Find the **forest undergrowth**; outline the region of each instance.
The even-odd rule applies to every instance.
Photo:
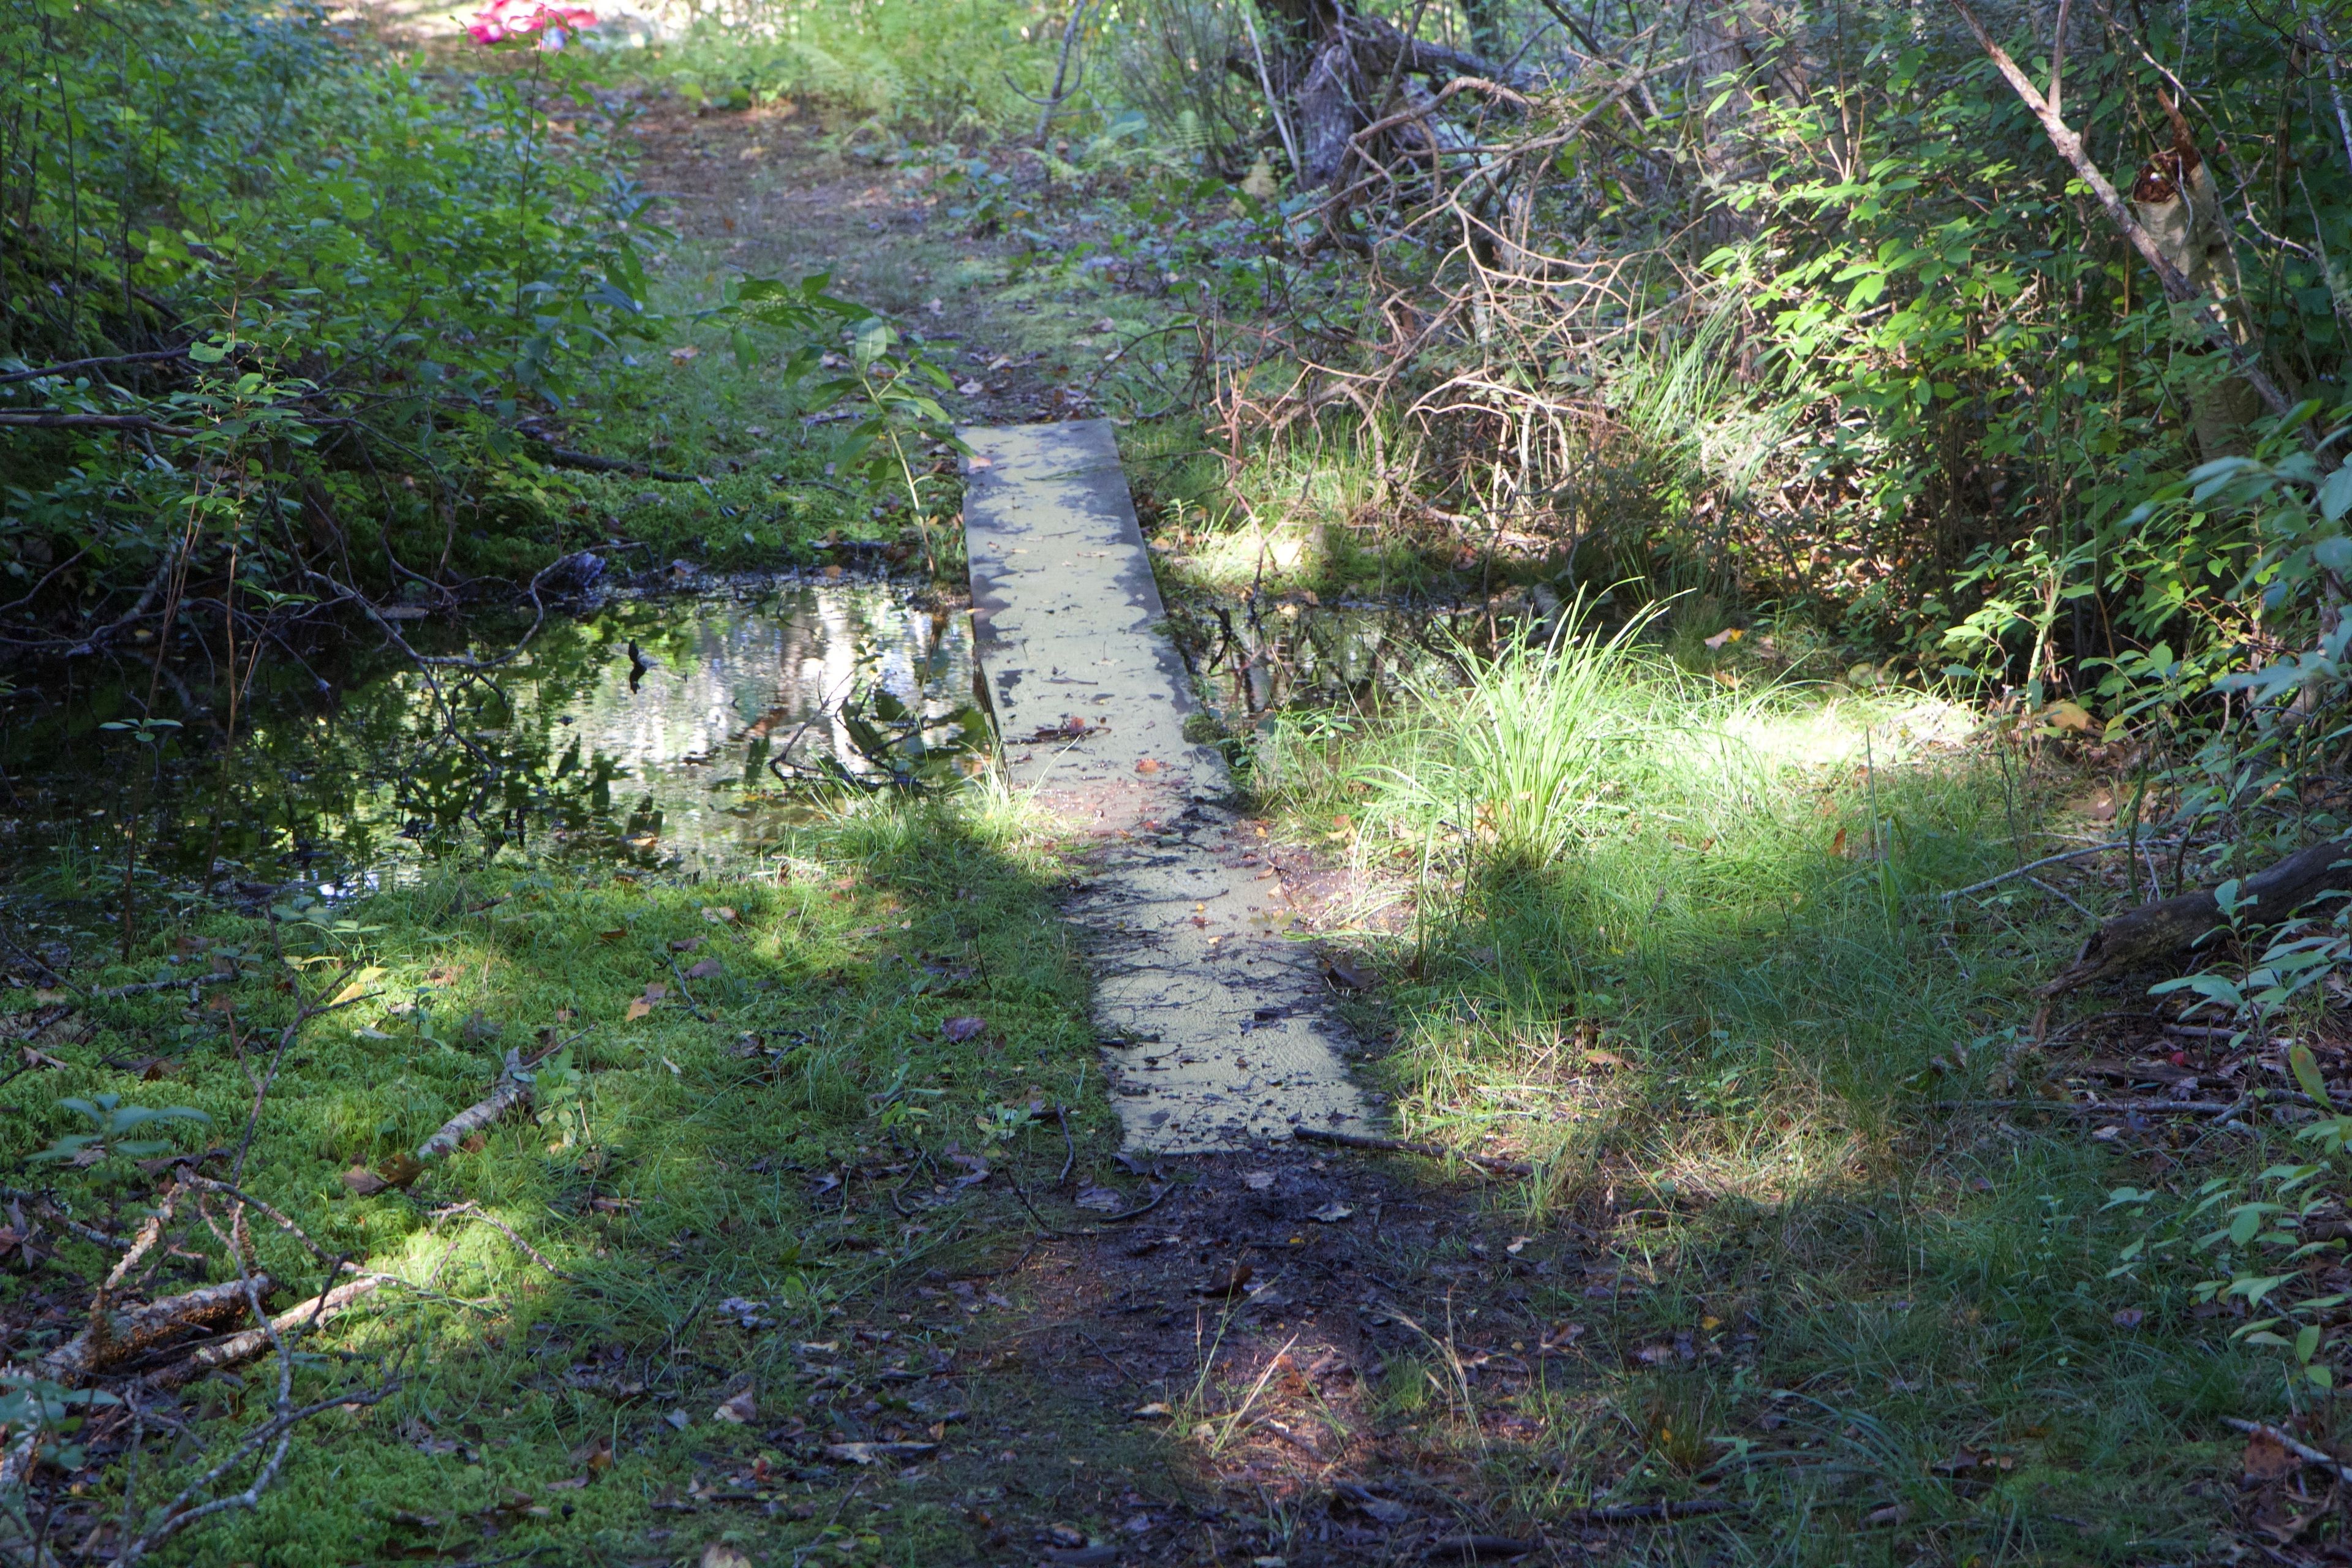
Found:
[[[2340,1550],[2347,976],[2337,903],[2280,924],[2272,861],[2341,836],[2337,284],[2352,148],[2332,149],[2333,20],[2021,9],[1992,19],[2145,209],[2221,162],[2244,228],[2181,257],[2297,404],[2264,417],[2191,308],[2150,282],[1956,16],[1665,18],[1541,5],[856,5],[805,0],[651,33],[513,6],[443,37],[270,5],[7,9],[0,416],[7,822],[0,1105],[0,1558],[14,1562],[1144,1563],[2325,1561]],[[761,577],[899,584],[934,626],[961,614],[953,419],[1116,418],[1165,593],[1279,875],[1412,1153],[1282,1147],[1177,1161],[1124,1155],[1059,899],[1086,854],[866,671],[829,700],[862,761],[712,781],[781,825],[748,860],[719,867],[514,697],[522,669],[578,689],[706,657],[658,626],[666,595]],[[2132,914],[2210,885],[2193,952],[2124,949]],[[1362,98],[1328,169],[1309,121],[1318,62]],[[382,759],[371,701],[409,682]],[[2257,114],[2248,79],[2302,94]]]

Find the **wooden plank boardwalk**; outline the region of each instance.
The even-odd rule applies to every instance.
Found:
[[[971,448],[964,514],[979,658],[1013,780],[1077,837],[1093,840],[1089,876],[1067,911],[1087,935],[1096,971],[1095,1017],[1130,1148],[1171,1153],[1237,1149],[1288,1137],[1297,1125],[1370,1132],[1373,1110],[1344,1068],[1345,1029],[1332,1017],[1316,955],[1285,933],[1290,920],[1264,859],[1260,827],[1234,808],[1231,778],[1218,751],[1185,739],[1186,721],[1199,713],[1181,658],[1163,631],[1164,614],[1108,420],[961,431]]]

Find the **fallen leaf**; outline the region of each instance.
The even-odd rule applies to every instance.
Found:
[[[960,383],[956,390],[961,395],[967,396],[980,395],[984,390],[984,385],[980,380],[972,379]]]
[[[689,967],[685,973],[687,979],[702,979],[713,977],[722,973],[724,964],[719,960],[715,958],[704,960]]]
[[[1583,1054],[1586,1064],[1621,1069],[1628,1067],[1625,1058],[1611,1051],[1592,1047]]]
[[[946,1019],[940,1026],[941,1035],[950,1042],[965,1042],[979,1037],[987,1029],[985,1019],[973,1016],[960,1016]]]
[[[1530,1236],[1523,1235],[1516,1235],[1509,1240],[1505,1250],[1508,1256],[1517,1257],[1534,1238]]]
[[[713,1412],[713,1419],[737,1425],[748,1424],[756,1418],[757,1412],[753,1390],[749,1386],[719,1405]]]
[[[686,345],[670,349],[667,353],[674,363],[683,364],[698,357],[700,351],[696,345]]]
[[[691,952],[701,946],[706,939],[698,937],[672,941],[667,944],[670,952],[674,953],[683,953]]]
[[[572,1456],[575,1462],[583,1463],[590,1477],[600,1475],[614,1466],[614,1453],[609,1438],[600,1437],[572,1451]]]
[[[1082,1189],[1073,1200],[1076,1207],[1102,1213],[1118,1213],[1127,1206],[1126,1201],[1120,1193],[1097,1185],[1090,1185]]]
[[[664,1418],[667,1423],[680,1432],[686,1431],[692,1426],[692,1417],[683,1409],[673,1409]]]
[[[1333,1202],[1313,1212],[1309,1217],[1322,1224],[1335,1224],[1345,1220],[1355,1212],[1352,1206],[1342,1203]]]
[[[698,1568],[752,1568],[751,1558],[735,1547],[719,1541],[713,1541],[705,1545],[698,1560]]]
[[[385,972],[381,967],[369,966],[362,969],[331,998],[329,1006],[341,1005],[364,995],[370,987],[382,978]]]
[[[1254,1267],[1246,1262],[1235,1266],[1223,1279],[1211,1284],[1193,1287],[1193,1293],[1207,1296],[1232,1296],[1242,1292],[1254,1274]]]
[[[1263,1192],[1270,1189],[1276,1178],[1275,1173],[1268,1171],[1244,1173],[1244,1183],[1250,1190]]]
[[[628,933],[625,928],[614,928],[600,931],[598,935],[603,941],[614,942],[625,940]]]
[[[1730,643],[1738,641],[1745,635],[1739,628],[1727,628],[1704,640],[1704,646],[1712,650],[1718,650]]]
[[[354,1195],[364,1197],[376,1195],[391,1188],[392,1184],[362,1164],[343,1173],[342,1181]]]
[[[1163,764],[1153,759],[1147,758],[1136,763],[1134,770],[1137,773],[1148,775],[1160,772]]]
[[[643,996],[631,999],[625,1011],[625,1021],[634,1021],[649,1015],[653,1008],[653,1004]]]
[[[1847,852],[1847,830],[1842,826],[1837,829],[1831,846],[1831,853],[1835,857],[1843,858]]]
[[[1364,992],[1376,989],[1380,984],[1378,976],[1370,971],[1339,959],[1328,959],[1326,965],[1327,973],[1335,985],[1343,990]]]
[[[575,1478],[546,1483],[546,1489],[551,1491],[559,1491],[583,1489],[588,1485],[591,1478],[585,1474]]]
[[[1889,1526],[1899,1525],[1910,1519],[1913,1510],[1907,1502],[1881,1507],[1865,1515],[1864,1521],[1867,1526]]]
[[[425,1170],[425,1166],[411,1155],[404,1152],[390,1156],[379,1168],[379,1173],[383,1180],[392,1186],[404,1189],[413,1184]]]
[[[2242,1457],[2242,1471],[2249,1481],[2270,1481],[2290,1474],[2300,1468],[2301,1461],[2274,1437],[2266,1433],[2255,1433],[2247,1439]]]
[[[704,921],[716,924],[728,924],[735,922],[740,918],[737,910],[729,906],[702,907],[700,913]]]
[[[2145,1310],[2135,1308],[2125,1308],[2114,1313],[2111,1321],[2116,1327],[2127,1331],[2137,1330],[2145,1321]]]
[[[1129,1412],[1130,1417],[1136,1419],[1163,1419],[1172,1416],[1171,1407],[1164,1402],[1154,1401],[1139,1406]]]

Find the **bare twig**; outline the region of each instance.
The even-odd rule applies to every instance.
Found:
[[[2139,221],[2091,158],[2082,140],[1993,37],[1964,0],[1951,0],[1954,6],[1990,59],[2041,124],[2053,146],[2092,190],[2110,221],[2155,271],[2169,301],[2196,305],[2193,313],[2211,345],[2228,358],[2233,372],[2252,388],[2273,416],[2286,416],[2294,405],[2262,367],[2254,352],[2231,332],[2212,301],[2200,296]]]
[[[2277,1443],[2289,1453],[2309,1464],[2328,1468],[2340,1480],[2352,1482],[2352,1466],[2347,1466],[2327,1452],[2300,1440],[2281,1428],[2267,1424],[2234,1417],[2224,1417],[2224,1425],[2248,1435],[2266,1437]]]

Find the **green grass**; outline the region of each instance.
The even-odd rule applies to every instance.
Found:
[[[2012,863],[2001,783],[1962,712],[1920,696],[1831,687],[1727,689],[1641,647],[1591,637],[1554,656],[1513,649],[1388,720],[1295,724],[1260,740],[1258,784],[1297,833],[1350,840],[1358,867],[1417,909],[1412,930],[1358,939],[1389,956],[1388,1050],[1377,1067],[1407,1132],[1531,1160],[1537,1173],[1515,1197],[1528,1233],[1567,1226],[1592,1237],[1592,1272],[1533,1286],[1529,1315],[1588,1327],[1587,1352],[1517,1403],[1549,1428],[1538,1463],[1481,1453],[1488,1479],[1538,1519],[1577,1505],[1701,1494],[1741,1500],[1746,1517],[1680,1532],[1736,1563],[2105,1562],[2197,1556],[2224,1525],[2238,1441],[2219,1417],[2277,1414],[2290,1368],[2229,1338],[2239,1319],[2191,1312],[2187,1265],[2111,1277],[2143,1221],[2104,1210],[2109,1192],[2176,1168],[2160,1140],[2091,1141],[2085,1121],[1968,1110],[1968,1102],[2036,1095],[2055,1064],[2030,1047],[2033,985],[2070,956],[2081,928],[2017,889],[1959,915],[1933,896]],[[2283,1134],[2236,1140],[2171,1178],[2179,1186],[2293,1156]],[[1444,1431],[1437,1389],[1401,1370],[1388,1392],[1399,1417]],[[2030,805],[2038,829],[2067,772],[2046,763]],[[1509,811],[1551,798],[1573,809],[1520,822]]]
[[[659,1549],[657,1500],[767,1461],[781,1473],[763,1486],[791,1503],[787,1453],[887,1423],[813,1407],[807,1386],[829,1366],[952,1354],[959,1332],[908,1293],[926,1272],[982,1267],[1023,1231],[988,1189],[929,1207],[948,1179],[913,1152],[957,1143],[991,1160],[1058,1163],[1062,1134],[1030,1108],[1066,1102],[1084,1148],[1115,1136],[1099,1098],[1082,1093],[1095,1058],[1079,969],[1043,900],[1055,865],[1011,815],[975,793],[964,807],[866,808],[797,836],[772,871],[698,886],[549,866],[445,874],[337,911],[357,928],[319,939],[300,983],[361,964],[368,999],[304,1027],[262,1112],[245,1182],[329,1249],[412,1283],[381,1290],[338,1323],[330,1342],[348,1364],[303,1373],[305,1391],[396,1372],[404,1386],[374,1410],[319,1417],[264,1510],[189,1538],[188,1563],[372,1561],[413,1545],[463,1554],[551,1542],[625,1556]],[[213,1119],[181,1140],[235,1145],[253,1092],[241,1067],[291,1014],[259,922],[211,914],[192,920],[126,969],[76,973],[89,984],[146,975],[170,949],[244,952],[257,977],[218,991],[236,1010],[185,1012],[174,995],[90,1004],[100,1032],[68,1067],[19,1075],[0,1090],[0,1160],[11,1167],[78,1123],[58,1101],[110,1091],[135,1104],[192,1106]],[[488,1088],[503,1049],[565,1037],[576,1080],[547,1072],[537,1113],[499,1123],[480,1148],[434,1163],[407,1192],[355,1196],[343,1173],[389,1163]],[[121,1154],[56,1179],[81,1213],[135,1212],[144,1183]],[[966,1529],[916,1487],[899,1489],[924,1558],[969,1551]],[[210,1433],[257,1411],[264,1383],[196,1384],[190,1411]],[[261,1266],[291,1281],[320,1273],[295,1241],[268,1228],[256,1237]],[[547,1273],[495,1227],[435,1211],[475,1204],[562,1272]],[[749,1383],[759,1408],[751,1426],[714,1423],[715,1405]],[[149,1469],[141,1495],[152,1505],[187,1472],[188,1453]],[[772,1326],[748,1332],[719,1305],[731,1296],[759,1301]],[[622,1402],[583,1386],[582,1367],[650,1391]],[[719,973],[687,982],[708,1018],[681,1002],[674,968],[716,959]],[[603,1442],[614,1462],[584,1489],[546,1489],[591,1471],[578,1456]],[[986,1035],[958,1045],[940,1026],[959,1014],[985,1017]],[[785,1516],[761,1540],[814,1541],[818,1525]],[[159,1078],[94,1063],[166,1056]],[[646,1016],[626,1016],[651,982],[670,991]],[[45,1282],[0,1279],[0,1305]],[[71,1243],[64,1261],[86,1272],[101,1260]],[[222,1274],[218,1259],[181,1268],[190,1282]],[[841,1343],[839,1359],[792,1348],[819,1339]],[[916,1217],[903,1219],[883,1188],[908,1193]],[[893,1310],[930,1314],[912,1330]]]

